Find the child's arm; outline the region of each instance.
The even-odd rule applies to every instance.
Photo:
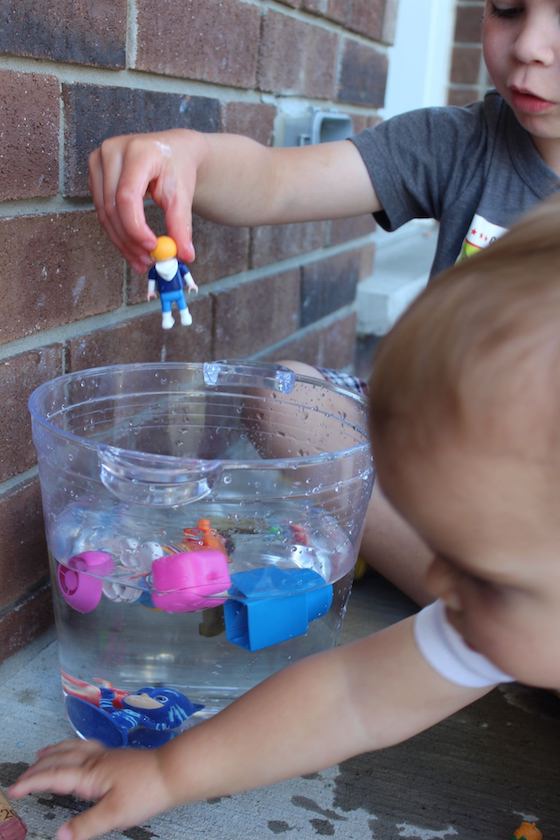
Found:
[[[380,209],[367,170],[357,149],[348,141],[321,144],[303,148],[269,148],[241,135],[204,134],[182,128],[157,133],[126,135],[110,138],[91,154],[89,161],[89,182],[98,215],[112,241],[135,268],[144,271],[147,252],[155,246],[155,237],[145,221],[143,200],[147,191],[164,211],[168,233],[178,242],[178,256],[188,262],[194,259],[190,209],[211,220],[232,225],[250,225],[295,222],[357,215]]]
[[[99,800],[96,806],[72,819],[57,835],[58,840],[86,840],[112,829],[132,826],[159,812],[183,803],[238,792],[330,766],[355,754],[385,747],[411,737],[486,693],[487,689],[463,689],[443,679],[425,662],[415,645],[411,618],[366,639],[310,657],[271,677],[213,718],[154,751],[105,750],[90,742],[67,741],[41,752],[39,759],[9,791],[15,798],[34,791],[50,791]]]

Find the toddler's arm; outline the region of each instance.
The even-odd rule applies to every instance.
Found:
[[[108,139],[89,156],[89,183],[99,218],[110,238],[135,269],[144,271],[148,263],[147,254],[155,245],[155,236],[146,223],[143,200],[147,191],[164,211],[168,233],[177,241],[179,258],[189,262],[194,259],[190,209],[211,220],[232,225],[252,225],[306,221],[357,215],[380,209],[367,170],[355,146],[349,141],[326,143],[304,148],[269,148],[241,135],[203,134],[183,128],[161,132],[118,136]]]
[[[81,798],[98,800],[96,805],[73,819],[57,833],[58,840],[87,840],[115,828],[129,827],[178,804],[238,792],[330,766],[353,755],[397,743],[436,723],[485,693],[488,689],[462,688],[445,680],[425,662],[414,641],[411,618],[358,642],[310,657],[271,677],[210,720],[190,730],[156,751],[106,750],[93,742],[67,741],[41,751],[37,762],[11,787],[10,794],[16,798],[35,791],[51,791],[61,794],[72,793]]]

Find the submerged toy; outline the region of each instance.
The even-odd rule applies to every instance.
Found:
[[[250,570],[233,574],[230,598],[223,606],[227,640],[251,651],[256,651],[306,633],[310,622],[326,614],[332,604],[333,588],[319,574],[309,569],[282,569],[271,567]]]
[[[68,560],[66,565],[57,564],[57,582],[62,595],[67,604],[82,613],[88,613],[95,610],[101,600],[104,582],[102,576],[108,574],[114,570],[114,563],[112,557],[109,553],[101,551],[86,551],[72,557]]]
[[[231,580],[228,569],[228,560],[226,555],[220,551],[205,548],[201,550],[163,556],[153,561],[152,568],[152,583],[153,589],[151,597],[154,606],[167,612],[190,612],[223,604],[228,596],[217,597],[230,588]]]
[[[66,697],[66,707],[68,716],[72,724],[83,738],[97,740],[109,747],[131,746],[136,747],[153,748],[163,744],[175,737],[184,722],[204,706],[192,703],[188,697],[175,689],[149,686],[140,689],[136,692],[118,695],[112,688],[100,688],[99,706],[80,697],[70,695]]]
[[[156,246],[150,255],[155,261],[155,265],[149,270],[147,299],[150,300],[156,297],[155,291],[157,286],[160,299],[162,314],[162,329],[171,329],[174,325],[172,310],[174,302],[179,310],[181,323],[184,327],[192,324],[192,317],[189,311],[185,298],[184,290],[198,292],[198,286],[194,281],[186,264],[177,260],[177,247],[175,242],[170,236],[159,236]]]
[[[531,823],[524,820],[519,827],[514,832],[512,836],[512,840],[542,840],[543,836],[541,832],[537,827],[535,823]]]
[[[199,519],[196,528],[183,528],[183,539],[180,546],[186,551],[196,550],[198,548],[202,548],[215,549],[226,554],[226,540],[212,527],[209,519]]]

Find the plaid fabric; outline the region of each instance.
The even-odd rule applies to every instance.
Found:
[[[327,380],[338,386],[353,390],[359,394],[365,396],[367,395],[367,383],[359,378],[350,374],[329,368],[325,368],[319,367],[318,370]]]

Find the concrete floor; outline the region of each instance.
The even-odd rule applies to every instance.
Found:
[[[122,833],[106,835],[114,840],[154,840],[234,840],[238,838],[300,838],[307,840],[330,836],[342,840],[377,840],[458,838],[462,840],[508,840],[521,819],[537,819],[546,840],[560,837],[560,764],[558,758],[560,739],[560,701],[548,694],[513,685],[498,689],[475,705],[402,745],[373,754],[365,754],[330,769],[255,792],[185,807]],[[36,748],[71,734],[61,704],[55,641],[49,635],[0,666],[3,729],[0,784],[6,787],[31,763]],[[355,585],[342,639],[347,641],[396,621],[413,610],[411,603],[381,580],[372,576]],[[30,796],[16,806],[29,828],[28,838],[52,839],[58,824],[84,806],[70,797],[47,795]]]

